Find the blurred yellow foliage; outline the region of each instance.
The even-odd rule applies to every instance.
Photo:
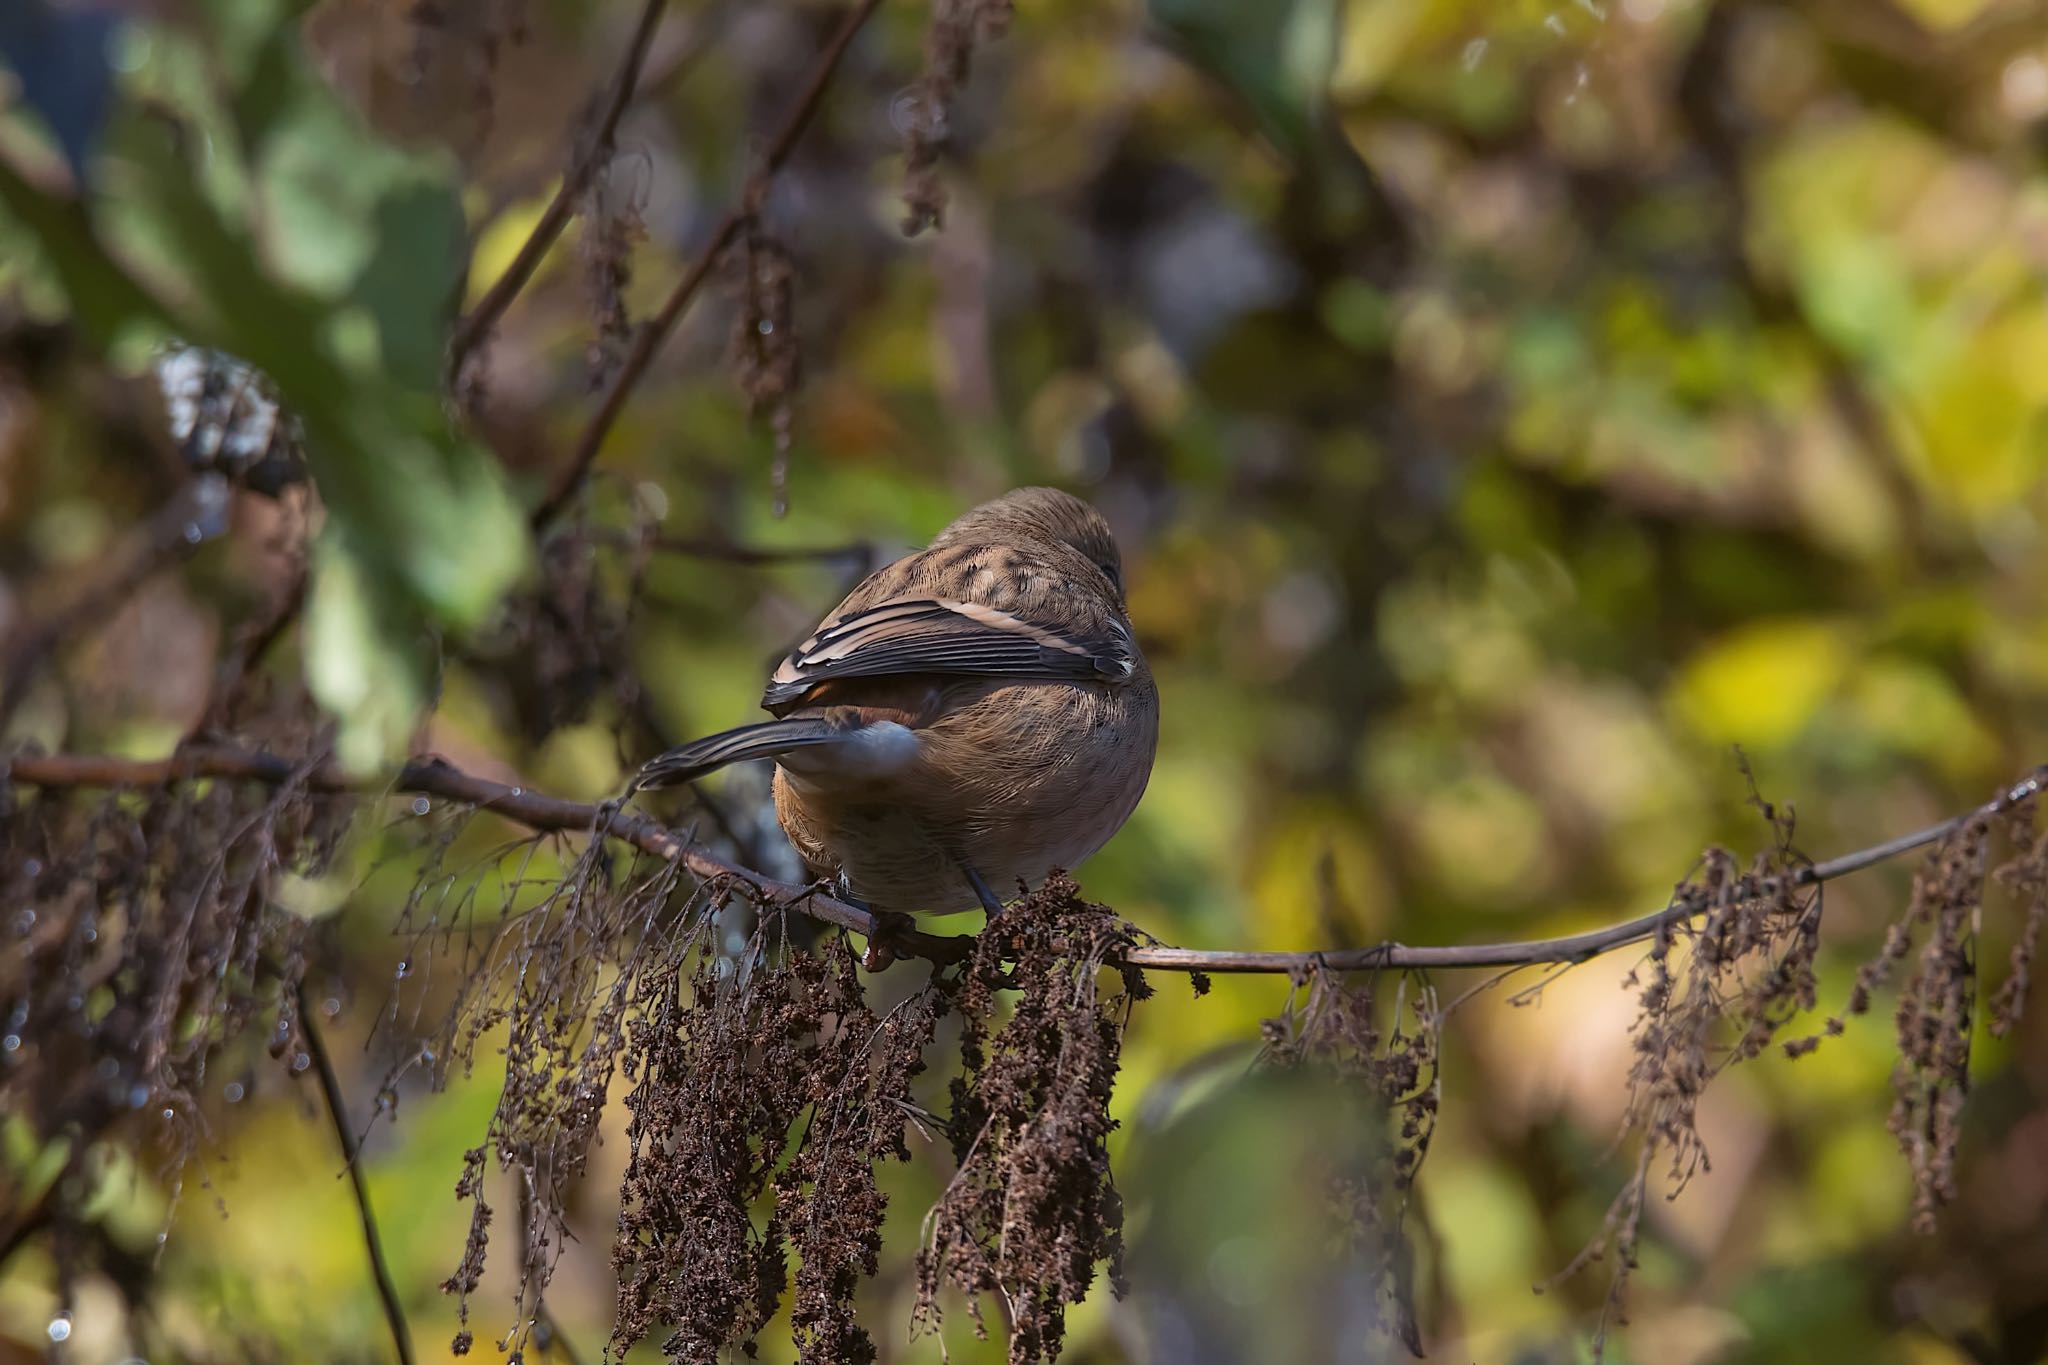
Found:
[[[1834,699],[1855,658],[1851,636],[1840,622],[1813,620],[1771,620],[1742,627],[1718,637],[1688,660],[1674,682],[1672,697],[1678,713],[1701,737],[1717,743],[1744,743],[1767,749],[1792,743]]]

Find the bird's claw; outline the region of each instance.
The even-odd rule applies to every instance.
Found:
[[[910,916],[898,912],[882,911],[870,911],[874,915],[875,925],[862,958],[862,966],[869,972],[879,972],[892,965],[902,954],[899,950],[904,946],[902,936],[909,932],[913,923]]]

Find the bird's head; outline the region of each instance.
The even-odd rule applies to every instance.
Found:
[[[1120,552],[1107,522],[1090,504],[1068,493],[1048,487],[1024,487],[983,504],[962,515],[932,542],[934,548],[969,540],[984,540],[997,543],[1049,542],[1069,547],[1084,556],[1108,581],[1120,603],[1124,595]]]

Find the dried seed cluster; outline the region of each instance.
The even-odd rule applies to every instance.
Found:
[[[966,81],[976,50],[1005,32],[1014,9],[1012,0],[935,0],[925,43],[925,73],[904,102],[906,170],[904,233],[909,236],[943,224],[947,196],[938,165],[952,134],[953,106]]]
[[[934,1331],[940,1326],[939,1293],[949,1286],[967,1295],[978,1334],[986,1332],[978,1298],[996,1294],[1006,1307],[1012,1362],[1054,1361],[1062,1348],[1066,1309],[1088,1293],[1099,1261],[1108,1263],[1112,1289],[1122,1294],[1122,1206],[1109,1165],[1105,1140],[1115,1125],[1107,1114],[1130,1004],[1151,994],[1141,972],[1121,969],[1119,988],[1105,995],[1098,981],[1105,959],[1134,942],[1135,932],[1105,907],[1081,900],[1072,878],[1056,872],[1039,891],[1009,909],[981,935],[952,990],[962,1020],[960,1073],[952,1080],[949,1131],[958,1170],[929,1217],[918,1264],[919,1291],[913,1324]],[[1008,1020],[996,1025],[998,993],[1018,992]]]
[[[621,1290],[611,1347],[621,1353],[658,1328],[667,1329],[664,1352],[675,1361],[706,1360],[728,1344],[750,1349],[788,1288],[790,1250],[797,1254],[792,1324],[803,1362],[873,1361],[874,1343],[854,1320],[852,1300],[860,1279],[876,1272],[886,1199],[875,1181],[878,1161],[907,1158],[904,1107],[940,1010],[937,992],[921,992],[884,1020],[865,1005],[853,955],[839,942],[818,953],[772,946],[764,927],[738,959],[705,954],[690,971],[668,972],[630,1026],[626,1059],[631,1146],[614,1254]]]
[[[1682,912],[1653,940],[1647,964],[1629,977],[1640,1004],[1624,1129],[1639,1141],[1634,1172],[1608,1209],[1601,1233],[1560,1273],[1559,1280],[1611,1254],[1613,1265],[1605,1313],[1593,1346],[1600,1354],[1609,1322],[1625,1322],[1624,1305],[1650,1182],[1661,1161],[1674,1198],[1695,1173],[1710,1169],[1710,1156],[1697,1124],[1701,1095],[1728,1066],[1763,1055],[1793,1016],[1815,1007],[1817,992],[1815,965],[1823,899],[1793,841],[1793,813],[1753,798],[1774,833],[1773,846],[1744,871],[1731,853],[1710,848],[1696,873],[1674,891],[1672,906]],[[1916,876],[1910,902],[1888,929],[1879,953],[1861,967],[1843,1012],[1826,1020],[1821,1033],[1782,1042],[1785,1054],[1798,1059],[1845,1030],[1847,1017],[1867,1013],[1877,992],[1911,956],[1895,1017],[1898,1052],[1890,1128],[1906,1157],[1915,1189],[1915,1227],[1931,1232],[1938,1209],[1956,1196],[1955,1171],[1976,994],[1976,937],[1987,882],[2006,884],[2026,906],[2009,977],[1994,1000],[1994,1025],[2009,1030],[2023,1006],[2032,954],[2048,909],[2048,852],[2033,831],[2032,799],[1998,815],[1989,808],[1958,826],[1929,852]],[[2015,854],[1989,873],[1991,834],[2003,823]]]
[[[879,1264],[887,1200],[876,1177],[881,1162],[907,1159],[906,1124],[925,1115],[911,1093],[942,1018],[959,1014],[960,1054],[944,1126],[958,1170],[922,1226],[914,1326],[937,1330],[942,1292],[964,1293],[980,1331],[984,1298],[1001,1301],[1013,1362],[1053,1361],[1062,1353],[1067,1310],[1090,1290],[1102,1263],[1120,1291],[1123,1211],[1108,1161],[1109,1110],[1129,1008],[1150,992],[1138,971],[1108,965],[1137,934],[1060,874],[994,922],[963,960],[879,1017],[846,943],[797,944],[784,906],[745,901],[737,884],[686,885],[679,863],[622,856],[602,838],[525,835],[472,858],[477,812],[421,802],[406,825],[418,875],[400,925],[411,941],[387,1017],[406,1039],[383,1096],[388,1110],[409,1071],[438,1079],[502,1044],[506,1081],[486,1134],[465,1159],[456,1193],[476,1205],[461,1262],[444,1287],[466,1300],[481,1281],[495,1215],[482,1196],[492,1165],[515,1176],[518,1289],[508,1353],[530,1346],[564,1233],[565,1198],[586,1169],[613,1080],[625,1077],[629,1151],[613,1256],[621,1288],[611,1347],[620,1353],[659,1333],[668,1359],[691,1362],[752,1345],[784,1303],[804,1362],[873,1361],[877,1351],[854,1301]],[[282,876],[328,867],[352,803],[308,790],[312,759],[282,783],[175,782],[100,798],[0,787],[0,896],[14,910],[0,929],[0,1105],[39,1134],[158,1143],[175,1165],[203,1134],[199,1095],[222,1055],[263,1038],[291,1072],[307,1066],[296,1002],[308,951],[306,922],[277,903]],[[1907,905],[1821,1035],[1779,1042],[1787,1022],[1814,1006],[1821,891],[1795,843],[1792,815],[1760,801],[1773,845],[1748,865],[1709,849],[1631,982],[1639,1001],[1627,1126],[1638,1142],[1632,1177],[1610,1206],[1602,1233],[1565,1273],[1612,1254],[1607,1317],[1619,1320],[1652,1176],[1680,1188],[1710,1161],[1697,1124],[1701,1094],[1728,1067],[1774,1047],[1802,1057],[1900,979],[1892,1129],[1910,1165],[1922,1229],[1953,1199],[1976,1002],[1977,933],[1988,891],[2011,899],[2016,935],[1989,1022],[2000,1033],[2018,1024],[2048,906],[2048,846],[2031,801],[1989,808],[1957,826],[1925,856]],[[1372,1275],[1375,1330],[1420,1350],[1411,1237],[1414,1183],[1438,1122],[1442,1011],[1426,978],[1348,980],[1308,973],[1264,1032],[1267,1066],[1319,1069],[1368,1096],[1389,1118],[1385,1145],[1332,1156],[1327,1177],[1342,1252]],[[83,1168],[58,1180],[48,1218],[64,1278],[93,1252],[74,1206],[92,1190]],[[429,969],[458,984],[437,1023],[419,1026]]]
[[[1262,1025],[1264,1065],[1282,1069],[1309,1068],[1326,1073],[1332,1082],[1360,1090],[1373,1109],[1388,1116],[1387,1142],[1368,1151],[1327,1153],[1328,1169],[1321,1174],[1340,1218],[1333,1232],[1347,1255],[1358,1257],[1370,1272],[1373,1330],[1396,1339],[1417,1356],[1422,1355],[1422,1336],[1414,1302],[1413,1255],[1408,1230],[1415,1181],[1436,1128],[1441,1096],[1441,1013],[1435,989],[1425,980],[1403,978],[1384,1027],[1378,1011],[1373,977],[1350,981],[1334,973],[1318,972],[1297,983],[1284,1012]]]
[[[501,1347],[517,1350],[531,1326],[562,1245],[565,1195],[585,1170],[615,1073],[630,1048],[630,1024],[652,991],[699,945],[706,923],[695,897],[677,897],[678,866],[641,859],[620,867],[602,842],[593,840],[530,908],[520,908],[521,892],[532,884],[527,872],[545,841],[530,837],[501,848],[491,861],[504,896],[495,924],[478,924],[474,901],[480,873],[455,878],[464,886],[451,905],[438,858],[430,857],[406,917],[415,934],[407,972],[438,954],[455,957],[463,984],[452,1006],[422,1044],[401,1051],[384,1093],[392,1097],[403,1074],[423,1066],[438,1086],[453,1067],[471,1068],[488,1035],[502,1027],[505,1080],[482,1144],[468,1152],[456,1194],[474,1205],[461,1264],[442,1286],[460,1299],[463,1322],[484,1267],[494,1212],[483,1196],[483,1177],[490,1162],[513,1174],[521,1199],[516,1327]]]
[[[768,415],[776,453],[772,480],[777,510],[784,508],[788,458],[794,436],[794,401],[802,380],[801,348],[795,325],[796,263],[784,245],[762,227],[757,213],[746,220],[736,252],[738,305],[728,346],[728,356],[734,379],[747,403],[750,416]]]
[[[77,1175],[93,1146],[106,1139],[158,1148],[173,1184],[206,1131],[202,1100],[210,1068],[263,1042],[291,1075],[311,1064],[300,1037],[295,994],[306,969],[308,923],[276,900],[280,874],[317,875],[331,859],[353,803],[307,792],[301,776],[274,788],[222,782],[176,782],[94,798],[58,791],[30,792],[7,785],[0,765],[0,1005],[0,1112],[20,1121],[39,1143],[72,1137],[72,1158],[44,1205],[43,1220],[65,1229],[95,1186]],[[80,1248],[82,1237],[59,1236],[58,1248]]]
[[[1593,1346],[1598,1356],[1610,1324],[1624,1323],[1628,1281],[1637,1264],[1641,1217],[1652,1172],[1664,1160],[1673,1196],[1711,1162],[1697,1124],[1700,1099],[1709,1083],[1727,1066],[1762,1054],[1785,1022],[1815,1001],[1814,961],[1822,907],[1820,888],[1804,886],[1797,873],[1808,864],[1794,844],[1794,814],[1751,794],[1772,832],[1772,845],[1745,871],[1734,855],[1718,847],[1706,850],[1694,875],[1674,889],[1671,905],[1682,917],[1667,922],[1652,941],[1647,962],[1626,978],[1639,1003],[1624,1130],[1638,1136],[1635,1170],[1609,1207],[1600,1233],[1552,1280],[1553,1284],[1610,1255],[1613,1263],[1608,1293]]]
[[[590,390],[599,392],[612,382],[633,338],[633,326],[625,296],[631,281],[633,251],[648,235],[642,212],[646,190],[637,164],[614,157],[593,172],[582,197],[582,228],[579,240],[579,254],[594,325],[586,369]]]
[[[559,729],[587,721],[600,702],[608,700],[629,715],[641,691],[630,646],[642,585],[652,558],[653,523],[647,520],[622,537],[602,535],[579,517],[548,537],[540,548],[544,572],[536,584],[508,601],[489,635],[470,646],[471,657],[486,666],[477,670],[487,685],[500,688],[513,722],[529,740],[537,744]]]

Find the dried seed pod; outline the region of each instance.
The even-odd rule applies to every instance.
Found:
[[[953,105],[967,78],[976,49],[1004,33],[1014,9],[1011,0],[935,0],[925,43],[925,71],[919,82],[897,103],[897,119],[905,138],[906,168],[904,234],[914,236],[929,227],[942,227],[947,195],[937,167],[951,137]]]
[[[736,255],[740,270],[739,297],[728,352],[735,380],[747,402],[750,415],[768,414],[776,447],[773,481],[777,513],[784,510],[787,464],[794,428],[794,399],[802,380],[801,349],[794,322],[796,267],[792,256],[780,241],[761,229],[757,219],[750,219],[744,228]]]

